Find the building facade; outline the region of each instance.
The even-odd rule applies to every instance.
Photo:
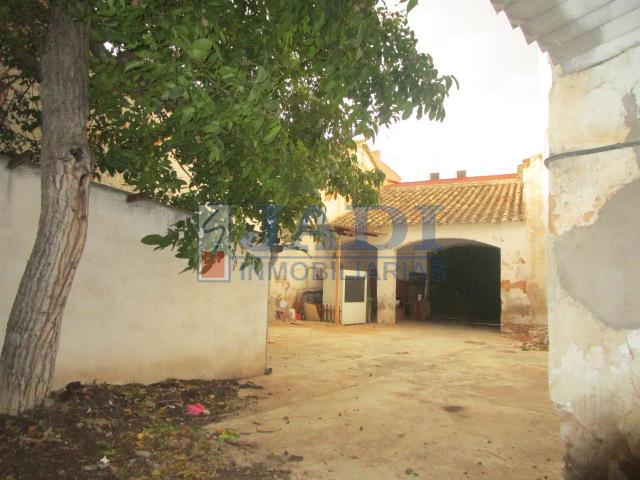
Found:
[[[540,155],[524,161],[517,173],[484,177],[466,177],[418,182],[387,181],[380,191],[380,206],[352,210],[344,203],[341,209],[332,208],[331,231],[337,239],[328,245],[311,245],[306,253],[283,252],[275,263],[274,276],[271,280],[269,318],[276,318],[290,310],[304,311],[304,294],[311,292],[324,293],[322,301],[315,300],[321,310],[329,310],[329,314],[319,315],[323,320],[349,324],[367,322],[392,323],[403,320],[432,321],[451,321],[497,325],[501,331],[533,344],[546,345],[548,341],[546,291],[547,173]],[[344,284],[356,272],[367,272],[365,314],[345,304]],[[346,318],[347,314],[360,315],[358,319]],[[322,285],[322,280],[331,283],[330,289]]]

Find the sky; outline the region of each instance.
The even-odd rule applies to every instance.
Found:
[[[504,13],[496,14],[489,0],[421,0],[409,14],[409,22],[418,39],[418,49],[433,56],[435,65],[442,74],[454,74],[460,83],[460,90],[453,89],[445,104],[447,114],[443,123],[431,122],[425,118],[418,121],[412,118],[380,130],[373,147],[382,151],[382,160],[392,167],[404,181],[424,180],[433,172],[439,172],[441,178],[454,178],[456,170],[467,170],[467,176],[514,173],[523,159],[545,151],[548,110],[547,94],[552,80],[546,55],[540,52],[536,44],[528,45],[520,31],[512,29]]]

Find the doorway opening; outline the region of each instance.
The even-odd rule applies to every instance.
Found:
[[[425,249],[411,245],[398,250],[398,268],[399,273],[396,287],[397,307],[396,316],[398,320],[409,320],[493,326],[499,328],[501,317],[501,293],[500,248],[474,241],[449,239],[438,240],[439,248]]]
[[[376,323],[377,319],[377,259],[378,253],[376,248],[364,242],[354,241],[343,245],[341,260],[341,266],[343,270],[344,285],[345,289],[344,308],[342,324]],[[362,308],[351,308],[358,302],[362,302]]]
[[[500,296],[500,250],[494,247],[482,246],[457,246],[429,253],[429,299],[431,310],[430,316],[433,320],[500,326],[501,301]]]
[[[364,242],[349,241],[335,251],[328,270],[323,276],[321,302],[319,309],[322,313],[321,320],[331,323],[346,325],[352,325],[377,322],[377,249]],[[339,271],[335,266],[339,264]]]

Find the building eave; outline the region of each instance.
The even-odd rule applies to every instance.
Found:
[[[519,27],[528,43],[536,42],[541,49],[548,53],[552,62],[562,68],[563,73],[572,73],[592,67],[640,44],[640,0],[491,0],[496,11],[505,13],[514,29]]]

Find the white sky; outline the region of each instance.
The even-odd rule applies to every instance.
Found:
[[[432,54],[436,66],[442,74],[454,74],[460,83],[460,90],[453,89],[445,104],[447,114],[443,123],[431,122],[425,117],[420,122],[414,118],[401,122],[388,129],[381,129],[373,147],[382,151],[382,159],[399,173],[403,181],[424,180],[432,172],[440,172],[442,178],[454,177],[456,170],[466,169],[469,176],[516,172],[518,163],[534,154],[544,152],[547,123],[547,95],[551,80],[550,68],[545,57],[535,44],[528,46],[520,30],[513,30],[504,14],[496,14],[489,0],[421,0],[409,15],[410,24],[419,41],[418,49]]]

